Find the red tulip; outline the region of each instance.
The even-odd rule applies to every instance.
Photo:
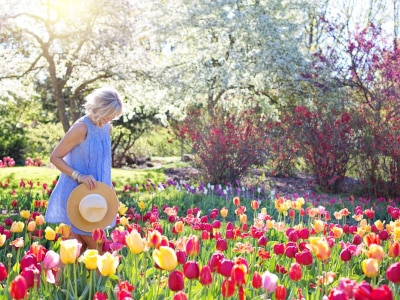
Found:
[[[312,264],[313,262],[313,258],[311,253],[309,250],[305,250],[299,253],[296,253],[295,256],[296,262],[302,265],[306,265],[307,266]]]
[[[231,279],[234,283],[235,285],[240,286],[245,285],[246,283],[246,279],[247,271],[248,269],[246,265],[242,264],[234,264],[232,268],[231,275]]]
[[[301,265],[297,263],[292,263],[289,270],[289,276],[291,280],[295,281],[299,281],[302,277],[302,272]]]
[[[226,298],[232,297],[235,292],[235,285],[233,281],[231,279],[227,278],[222,282],[221,291],[222,295],[225,299]]]
[[[210,266],[206,265],[204,266],[203,266],[200,272],[200,283],[204,286],[209,286],[212,282],[212,275]]]
[[[352,256],[351,251],[347,248],[346,248],[342,250],[340,254],[340,259],[345,262],[349,261],[350,260]]]
[[[218,220],[214,220],[212,224],[212,227],[215,229],[219,229],[221,226],[221,222]]]
[[[177,262],[182,265],[183,264],[186,262],[186,257],[187,259],[186,253],[182,250],[178,249],[177,251],[176,249]]]
[[[222,259],[224,258],[224,255],[221,253],[213,253],[210,258],[208,262],[208,266],[210,266],[211,272],[217,272]]]
[[[328,300],[350,300],[348,295],[347,295],[345,291],[335,288],[330,291],[328,296]]]
[[[182,291],[177,292],[173,297],[173,300],[188,300],[186,294]]]
[[[358,245],[362,243],[362,238],[357,234],[355,235],[354,235],[352,243],[355,245]]]
[[[26,281],[24,277],[20,275],[17,275],[11,283],[10,288],[10,294],[12,299],[16,300],[20,300],[24,299],[27,291],[27,285]]]
[[[168,280],[168,286],[170,290],[175,291],[179,291],[184,289],[184,278],[182,272],[177,270],[173,270],[169,275]]]
[[[190,235],[186,243],[186,252],[188,256],[197,256],[200,252],[200,242],[199,238],[195,235]]]
[[[39,287],[40,281],[40,272],[38,268],[37,269],[34,265],[30,265],[32,266],[26,267],[21,271],[21,276],[23,276],[26,282],[27,287],[28,289],[35,286],[35,280],[36,282],[37,287]]]
[[[93,240],[97,243],[101,243],[103,242],[105,238],[105,234],[103,229],[101,228],[97,228],[92,231],[92,236]]]
[[[308,239],[309,237],[309,232],[308,228],[304,228],[298,231],[299,238],[304,239]]]
[[[392,243],[389,248],[388,253],[389,257],[393,257],[395,258],[399,256],[400,254],[400,243],[396,241]]]
[[[283,255],[285,252],[285,245],[280,243],[281,244],[275,244],[273,247],[274,253],[277,255]]]
[[[7,277],[7,270],[6,266],[2,263],[0,261],[0,282],[6,279]]]
[[[193,261],[187,261],[184,266],[183,268],[183,272],[186,278],[190,279],[190,280],[199,278],[200,272],[198,263],[196,261],[192,260]]]
[[[286,299],[287,289],[282,285],[278,285],[275,290],[275,299],[278,300],[284,300]]]
[[[27,254],[23,256],[20,262],[20,266],[21,270],[25,268],[32,266],[30,265],[35,265],[37,264],[37,260],[35,255],[31,254]]]
[[[386,272],[386,276],[388,280],[396,284],[400,283],[400,262],[397,262],[392,264],[387,268]]]
[[[256,271],[253,273],[252,282],[252,284],[251,282],[253,288],[257,289],[261,287],[262,285],[262,278],[260,274]]]
[[[265,247],[268,242],[268,238],[265,236],[261,236],[260,238],[259,236],[258,242],[258,246],[263,247]]]
[[[233,239],[235,238],[235,234],[234,230],[226,230],[225,235],[226,239]]]
[[[389,287],[388,285],[384,284],[379,286],[378,287],[373,289],[371,295],[371,299],[390,300],[394,299],[392,291]]]
[[[226,239],[223,239],[221,238],[216,241],[216,248],[217,250],[222,252],[226,250],[227,248],[227,243]]]
[[[204,240],[209,240],[210,238],[209,232],[205,230],[202,231],[201,239]]]
[[[295,254],[299,251],[298,250],[297,246],[287,246],[285,250],[285,255],[289,258],[295,258]]]
[[[218,267],[218,273],[224,276],[225,277],[230,277],[234,263],[234,262],[228,259],[224,258],[220,261],[220,263]]]
[[[243,286],[239,286],[238,289],[238,300],[245,300],[246,298],[245,294],[245,290]]]
[[[93,300],[107,300],[108,298],[107,299],[107,295],[106,293],[96,292],[94,295]]]

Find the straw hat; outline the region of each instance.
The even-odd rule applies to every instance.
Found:
[[[111,224],[116,216],[119,207],[119,203],[116,194],[112,188],[101,182],[97,182],[96,185],[97,185],[96,189],[90,190],[85,184],[81,184],[74,189],[68,198],[67,207],[67,212],[70,222],[77,228],[83,231],[90,232],[97,228],[104,228]]]

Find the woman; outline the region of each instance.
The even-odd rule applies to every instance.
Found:
[[[96,244],[92,237],[92,232],[84,232],[73,226],[68,218],[66,207],[68,198],[73,189],[79,184],[83,183],[90,189],[95,189],[97,181],[103,182],[112,188],[111,175],[111,121],[119,118],[122,114],[123,104],[120,96],[117,91],[111,88],[105,88],[96,90],[87,97],[87,101],[85,105],[85,116],[76,121],[54,149],[49,160],[62,172],[56,185],[50,197],[46,213],[45,218],[48,223],[63,223],[71,226],[72,230],[72,238],[75,238],[82,243],[82,250],[87,248],[96,249]],[[115,219],[110,225],[115,226]]]

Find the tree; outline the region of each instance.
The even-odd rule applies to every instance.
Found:
[[[65,132],[70,126],[81,114],[81,106],[85,95],[97,86],[109,83],[113,80],[130,78],[134,74],[133,64],[127,43],[132,36],[131,9],[129,1],[94,1],[90,0],[82,1],[49,1],[9,1],[1,6],[0,16],[2,21],[1,50],[1,55],[7,59],[1,66],[2,74],[0,79],[22,79],[32,75],[38,86],[47,82],[50,89],[51,97],[56,104],[59,120],[63,126]]]

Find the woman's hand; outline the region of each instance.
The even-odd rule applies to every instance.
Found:
[[[91,175],[84,175],[80,174],[78,178],[78,182],[83,183],[91,190],[95,189],[97,186],[97,182],[95,178]]]

